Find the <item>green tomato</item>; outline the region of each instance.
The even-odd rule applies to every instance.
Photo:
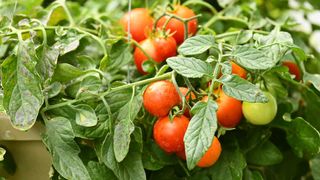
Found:
[[[266,103],[257,103],[243,102],[242,107],[242,109],[244,116],[247,120],[249,122],[252,124],[257,125],[264,125],[269,123],[275,118],[277,111],[277,104],[276,100],[272,95],[272,94],[268,92],[264,92],[264,93],[267,97],[270,100]]]

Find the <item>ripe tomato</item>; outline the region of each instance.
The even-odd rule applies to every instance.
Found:
[[[166,30],[170,30],[170,33],[174,33],[173,36],[177,43],[177,44],[181,44],[184,40],[184,23],[176,19],[172,18],[173,19],[170,19],[166,27]],[[195,13],[190,9],[184,6],[176,5],[175,7],[174,5],[174,10],[168,13],[170,13],[176,15],[182,18],[189,18],[195,16]],[[191,36],[195,34],[197,30],[197,19],[194,19],[188,22],[188,35]],[[168,16],[164,16],[158,21],[157,26],[157,27],[162,28],[165,24],[167,20],[169,17]]]
[[[213,165],[218,160],[222,150],[221,145],[218,139],[219,138],[214,137],[213,141],[211,145],[207,151],[204,155],[200,160],[197,165],[200,167],[209,167]]]
[[[177,115],[171,122],[168,116],[162,117],[159,118],[156,122],[153,129],[153,136],[155,140],[156,143],[165,151],[169,153],[178,152],[183,150],[184,148],[184,143],[183,139],[189,123],[189,119],[183,115],[179,117]]]
[[[241,78],[246,79],[247,74],[246,70],[241,67],[235,63],[233,62],[231,62],[232,68],[232,74],[235,74],[240,76]]]
[[[163,81],[158,81],[150,84],[146,89],[143,95],[143,101],[145,109],[150,113],[155,116],[161,117],[164,116],[168,115],[169,112],[173,106],[181,104],[180,103],[180,97],[174,86],[171,82],[166,80],[161,80]]]
[[[128,21],[130,18],[130,32],[132,36],[133,39],[139,42],[147,38],[147,32],[151,30],[152,29],[153,19],[150,15],[148,10],[144,8],[135,8],[137,9],[133,9],[130,14],[128,13],[125,14],[120,21],[121,24],[127,33],[128,29]]]
[[[300,79],[301,81],[301,76],[299,68],[294,62],[288,61],[284,61],[282,64],[290,69],[289,70],[290,73],[295,75],[295,79],[299,81]]]
[[[249,122],[252,124],[257,125],[264,125],[269,123],[275,118],[277,111],[277,103],[275,98],[268,92],[264,92],[267,97],[270,100],[266,103],[257,103],[243,102],[242,107],[242,109],[244,116],[247,120]]]
[[[216,101],[218,105],[217,115],[217,119],[220,125],[221,125],[228,128],[233,128],[238,125],[241,120],[242,116],[242,105],[241,101],[238,100],[229,96],[227,96],[222,90],[220,91],[219,92],[219,96],[216,100]],[[208,96],[204,96],[206,97],[203,97],[202,101],[206,101],[208,100]]]
[[[181,151],[176,152],[176,155],[181,159],[186,160],[186,156],[185,149],[184,149]]]
[[[187,101],[187,103],[191,100],[197,99],[196,98],[196,97],[194,93],[193,92],[189,93],[189,94],[187,97],[188,88],[184,87],[179,87],[180,91],[181,91],[182,95],[186,96],[186,101]],[[190,113],[188,108],[186,108],[184,114],[186,117],[190,117]]]
[[[157,62],[160,63],[164,61],[168,58],[176,55],[177,44],[176,43],[173,37],[169,36],[167,37],[162,37],[148,38],[144,40],[139,43],[142,49],[151,57]],[[147,74],[144,70],[143,72],[142,63],[149,59],[148,58],[143,52],[140,48],[136,47],[135,51],[134,52],[134,60],[138,71],[142,74]]]

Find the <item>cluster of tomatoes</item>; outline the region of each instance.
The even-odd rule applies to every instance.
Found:
[[[134,9],[129,13],[125,14],[121,21],[124,28],[128,33],[129,30],[133,39],[139,43],[139,47],[136,47],[134,53],[134,60],[138,71],[142,74],[149,74],[142,65],[150,59],[156,63],[160,63],[164,61],[168,58],[176,55],[177,46],[181,44],[184,40],[184,22],[172,17],[178,17],[186,19],[195,17],[195,13],[190,9],[180,5],[176,5],[172,9],[155,21],[148,10],[143,8]],[[143,96],[143,101],[145,109],[151,114],[158,118],[153,127],[153,136],[156,143],[167,153],[174,153],[182,159],[186,159],[184,144],[184,136],[188,127],[191,115],[187,107],[184,113],[176,115],[170,120],[169,114],[173,107],[182,105],[182,100],[173,83],[167,80],[162,80],[150,84],[146,89]],[[225,94],[219,87],[214,93],[214,99],[219,106],[216,113],[218,122],[221,127],[230,128],[235,128],[240,122],[243,117],[250,123],[256,125],[264,125],[269,123],[275,118],[277,111],[277,102],[270,92],[264,92],[268,99],[268,103],[257,103],[243,102],[236,99]],[[208,167],[214,164],[218,159],[222,150],[221,145],[217,137],[213,137],[213,141],[210,147],[197,164],[200,167]],[[190,104],[188,102],[205,101],[213,97],[204,96],[199,98],[187,88],[180,86],[179,90],[186,100],[189,108]],[[289,72],[295,75],[297,81],[301,79],[299,69],[295,63],[286,60],[282,65],[289,67]],[[232,73],[245,79],[247,76],[247,71],[232,61]],[[188,28],[188,36],[194,35],[197,30],[197,19],[192,19],[187,22]],[[154,30],[153,26],[161,30],[162,33],[149,33]],[[128,27],[128,22],[130,18],[130,27]]]
[[[184,40],[184,23],[180,20],[174,17],[182,18],[186,19],[194,17],[195,13],[190,9],[184,6],[178,5],[174,5],[171,10],[166,13],[169,15],[164,15],[155,22],[153,18],[148,10],[144,8],[138,8],[134,9],[129,13],[125,14],[121,20],[121,24],[127,32],[130,31],[131,36],[135,41],[139,42],[140,47],[136,47],[134,53],[134,60],[138,71],[142,74],[148,74],[148,71],[143,66],[146,61],[150,60],[155,61],[152,63],[160,63],[164,61],[168,58],[176,55],[177,45],[180,45]],[[188,28],[188,35],[191,36],[195,34],[197,30],[197,19],[193,19],[187,22]],[[156,23],[155,27],[161,32],[159,33],[151,33],[152,31],[156,31],[156,29],[153,29],[154,23]],[[127,25],[130,18],[130,26]]]

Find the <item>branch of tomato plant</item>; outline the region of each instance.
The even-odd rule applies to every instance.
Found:
[[[186,108],[185,103],[186,105],[186,99],[185,97],[180,90],[180,89],[177,83],[175,77],[176,77],[176,73],[173,69],[171,79],[179,95],[181,100],[182,100],[182,108],[180,109],[179,110],[175,115],[174,113],[172,120],[176,114],[177,115],[183,114]]]
[[[111,93],[112,92],[114,92],[122,90],[129,88],[131,88],[134,86],[139,86],[150,83],[155,81],[167,79],[170,79],[173,73],[171,72],[169,72],[162,75],[155,77],[143,80],[129,84],[127,84],[113,88],[111,88],[108,90],[104,92],[100,93],[95,96],[87,96],[77,99],[70,100],[66,102],[59,103],[51,105],[47,106],[49,107],[45,107],[41,110],[44,112],[53,109],[69,105],[82,101],[83,101],[98,97],[103,97]]]
[[[191,4],[196,4],[201,5],[208,8],[213,13],[211,14],[216,14],[219,12],[214,8],[216,7],[214,7],[210,4],[204,1],[198,0],[189,0],[183,3],[184,6],[187,6]]]
[[[210,97],[211,96],[213,91],[215,81],[216,82],[218,82],[218,79],[217,78],[220,71],[220,66],[221,66],[220,64],[222,60],[223,54],[223,45],[224,44],[220,43],[218,45],[219,54],[218,55],[218,60],[215,66],[213,73],[213,77],[211,81],[211,83],[209,89],[208,97]]]

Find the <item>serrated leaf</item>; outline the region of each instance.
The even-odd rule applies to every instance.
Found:
[[[249,69],[258,70],[262,70],[270,68],[276,64],[267,56],[261,51],[247,45],[245,46],[238,46],[233,52],[232,50],[231,56],[233,56],[236,62],[242,66],[247,68]]]
[[[223,87],[222,87],[225,94],[232,97],[242,101],[251,102],[267,102],[268,100],[266,96],[264,94],[258,87],[246,80],[239,77],[240,76],[234,75],[223,75],[219,80],[222,84],[223,82]]]
[[[77,144],[74,140],[75,137],[69,120],[62,117],[56,117],[46,122],[46,131],[42,138],[44,143],[48,149],[51,155],[54,168],[58,171],[60,175],[67,179],[73,179],[86,180],[90,179],[89,174],[85,166],[82,161],[78,156],[80,149]]]
[[[76,123],[81,126],[88,127],[92,127],[96,125],[97,125],[98,120],[94,110],[88,105],[84,104],[79,104],[74,106],[73,105],[73,109],[77,110],[76,111]]]
[[[216,111],[218,107],[216,103],[209,99],[206,104],[206,106],[203,106],[192,118],[189,124],[186,132],[184,138],[185,148],[187,159],[187,163],[188,169],[193,169],[200,160],[211,145],[214,137],[214,135],[217,129],[217,122]]]
[[[168,58],[167,61],[168,65],[174,70],[181,75],[190,78],[200,78],[205,75],[210,76],[211,76],[212,72],[213,72],[212,68],[210,64],[195,58],[183,57],[170,57],[172,58]]]
[[[28,41],[29,42],[19,42],[16,53],[8,57],[3,63],[1,67],[2,73],[2,86],[4,90],[4,95],[3,104],[8,114],[11,118],[11,121],[14,127],[21,130],[27,130],[32,127],[36,120],[39,111],[43,103],[44,98],[41,86],[41,81],[36,69],[37,57],[36,59],[35,49],[32,42]]]
[[[114,141],[114,147],[115,157],[118,162],[121,162],[126,156],[129,151],[130,141],[131,143],[131,137],[130,137],[133,132],[135,127],[134,126],[133,121],[137,115],[140,109],[141,109],[142,101],[141,95],[140,94],[136,96],[135,96],[132,101],[131,101],[121,108],[117,120],[118,118],[119,123],[115,126],[114,137],[113,135]]]
[[[216,46],[214,37],[211,35],[199,35],[187,39],[179,46],[178,51],[181,54],[186,56],[191,55],[195,55],[200,54],[206,51],[211,48]]]

